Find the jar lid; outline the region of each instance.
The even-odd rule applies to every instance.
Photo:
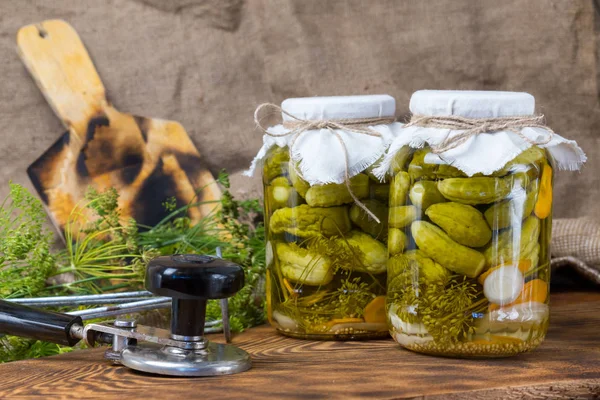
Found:
[[[476,174],[489,175],[499,170],[524,151],[534,145],[548,150],[559,169],[578,170],[587,159],[585,154],[575,141],[566,139],[544,126],[534,125],[519,127],[517,131],[508,129],[471,135],[459,144],[436,154],[432,152],[425,156],[425,163],[452,165],[471,177]],[[535,100],[532,95],[522,92],[478,91],[450,91],[422,90],[414,93],[411,98],[410,105],[411,112],[416,115],[443,116],[456,116],[475,119],[534,115]],[[373,171],[375,175],[381,178],[385,177],[399,152],[406,146],[413,148],[421,148],[425,146],[441,146],[450,139],[461,136],[466,130],[450,129],[444,127],[411,125],[410,123],[401,129],[390,145],[384,159]]]
[[[291,160],[297,163],[299,172],[310,185],[320,185],[332,183],[340,184],[346,182],[346,176],[352,177],[364,171],[381,159],[389,145],[400,130],[402,124],[390,121],[395,118],[395,99],[388,95],[362,95],[360,96],[343,96],[291,98],[282,102],[281,109],[294,117],[282,113],[283,122],[293,121],[295,117],[302,120],[316,121],[320,120],[335,121],[335,120],[373,118],[373,125],[368,124],[368,128],[373,134],[367,134],[339,125],[335,128],[313,128],[296,132],[291,127],[280,124],[267,128],[263,140],[263,145],[252,162],[251,167],[245,174],[249,177],[268,154],[269,149],[275,146],[282,148],[289,147]]]
[[[410,101],[410,110],[413,114],[437,116],[444,115],[453,115],[471,118],[488,118],[533,115],[535,108],[535,99],[531,94],[523,92],[491,91],[469,91],[447,90],[420,90],[413,94]]]
[[[339,96],[292,98],[287,99],[282,102],[281,106],[284,111],[300,119],[315,120],[323,120],[357,118],[395,117],[395,99],[389,95],[383,94],[381,95]],[[294,120],[289,116],[283,113],[282,117],[284,121]]]

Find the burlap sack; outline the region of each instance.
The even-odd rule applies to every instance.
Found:
[[[410,93],[418,89],[496,89],[529,91],[536,97],[539,111],[547,115],[549,125],[565,137],[576,139],[591,159],[581,173],[561,173],[556,177],[556,217],[591,215],[600,212],[600,162],[597,129],[600,125],[593,0],[480,0],[411,0],[407,1],[321,0],[2,0],[0,6],[0,196],[6,195],[8,179],[28,184],[24,169],[58,138],[63,129],[21,63],[15,50],[15,35],[20,26],[51,18],[62,18],[73,24],[91,53],[111,99],[118,108],[126,112],[180,121],[189,131],[213,172],[225,168],[234,173],[233,182],[236,194],[260,196],[260,181],[239,177],[237,172],[246,168],[261,144],[261,133],[254,130],[251,114],[259,102],[279,102],[288,97],[374,93],[388,93],[397,99],[399,116],[407,114]]]
[[[553,271],[567,267],[572,269],[585,278],[600,285],[600,224],[597,219],[586,217],[574,219],[557,219],[553,221],[552,238],[552,258],[551,265]]]

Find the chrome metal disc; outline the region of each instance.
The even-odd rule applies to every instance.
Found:
[[[232,345],[222,344],[209,342],[208,347],[202,350],[188,350],[167,346],[160,347],[155,345],[131,346],[122,351],[121,364],[132,369],[148,373],[175,376],[214,376],[239,373],[248,370],[251,366],[251,359],[248,353]]]

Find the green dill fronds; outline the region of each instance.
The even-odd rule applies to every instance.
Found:
[[[419,311],[424,325],[438,343],[454,343],[466,339],[468,334],[472,333],[474,329],[473,313],[488,304],[486,299],[477,299],[481,292],[476,281],[463,276],[456,276],[444,287],[440,285],[431,285],[424,288]]]
[[[52,273],[55,267],[55,259],[50,251],[52,240],[52,234],[43,227],[46,216],[41,202],[20,185],[11,183],[9,195],[3,201],[0,208],[0,268],[0,297],[15,297],[34,296],[44,289],[46,280]]]
[[[361,282],[361,278],[354,278],[342,281],[341,285],[337,290],[337,297],[336,301],[338,310],[342,318],[357,318],[362,317],[366,306],[374,297],[373,293],[369,289],[369,285],[365,282]]]
[[[52,343],[36,340],[26,339],[14,336],[5,336],[0,338],[0,363],[28,359],[37,358],[70,352],[72,348]]]

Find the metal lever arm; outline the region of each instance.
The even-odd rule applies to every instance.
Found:
[[[81,317],[47,311],[40,310],[2,300],[0,300],[0,333],[13,335],[51,342],[64,345],[74,346],[80,339],[71,336],[71,328],[75,325],[83,326]]]

